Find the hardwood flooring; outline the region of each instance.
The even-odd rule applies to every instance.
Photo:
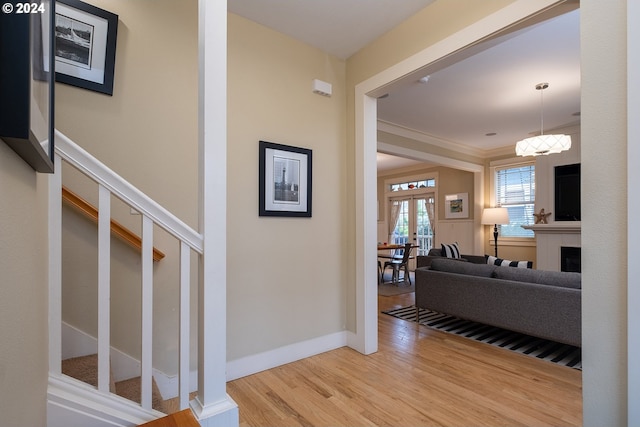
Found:
[[[379,351],[367,356],[345,347],[230,382],[227,388],[229,394],[240,406],[240,426],[519,426],[582,426],[582,372],[442,332],[379,313]],[[390,297],[379,297],[379,310],[411,305],[414,301],[414,293]]]
[[[191,409],[186,409],[181,411],[173,413],[162,418],[146,423],[140,425],[139,427],[200,427],[199,423],[196,419]]]

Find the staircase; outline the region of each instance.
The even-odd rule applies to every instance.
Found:
[[[98,354],[92,354],[90,355],[77,357],[66,359],[62,361],[62,373],[92,386],[97,387],[98,383]],[[111,373],[110,380],[109,391],[117,395],[140,404],[141,388],[141,377],[135,377],[117,382],[113,381],[113,376]],[[179,399],[175,398],[164,400],[154,379],[152,382],[152,407],[154,410],[168,414],[179,411]],[[195,397],[195,393],[192,393],[190,397]]]
[[[179,399],[175,398],[166,400],[163,399],[154,380],[153,385],[152,405],[155,410],[168,414],[167,416],[142,424],[139,426],[150,427],[201,427],[190,409],[179,410]],[[98,370],[98,354],[83,356],[66,359],[62,361],[62,371],[64,374],[93,386],[97,387],[98,378],[97,374]],[[117,382],[113,381],[113,376],[111,376],[110,387],[110,392],[138,403],[140,402],[140,377],[135,377],[130,379]],[[191,398],[195,397],[195,393],[192,393]]]
[[[162,417],[166,414],[177,414],[172,419],[194,418],[188,402],[195,397],[195,393],[189,393],[190,363],[190,322],[197,314],[190,311],[191,256],[204,256],[202,235],[188,226],[79,147],[60,132],[56,131],[56,170],[49,180],[49,263],[49,361],[48,426],[53,427],[73,425],[94,426],[127,426],[140,425]],[[61,235],[63,191],[62,170],[69,170],[68,165],[98,184],[98,202],[94,216],[98,226],[97,309],[97,354],[63,359],[62,342],[62,239]],[[116,382],[111,371],[110,354],[112,349],[111,336],[111,236],[114,224],[111,218],[111,200],[115,196],[132,210],[141,214],[142,232],[139,242],[134,242],[140,251],[140,267],[142,271],[142,293],[139,372],[140,376]],[[160,228],[176,239],[179,245],[178,259],[172,259],[179,266],[178,285],[179,292],[178,371],[178,397],[164,401],[153,377],[152,361],[154,262],[165,256],[153,248],[153,228]],[[205,331],[216,322],[208,322],[198,327]],[[223,409],[233,415],[233,401]],[[64,200],[69,204],[69,192]],[[205,384],[197,386],[202,390],[206,388]],[[170,426],[173,424],[148,424]],[[203,361],[208,359],[205,351]]]

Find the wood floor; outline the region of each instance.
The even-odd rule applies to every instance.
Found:
[[[230,382],[226,390],[240,407],[240,426],[529,426],[582,426],[582,372],[470,340],[432,330],[420,325],[379,314],[379,352],[366,356],[348,348],[342,348]],[[379,310],[414,304],[414,293],[390,297],[379,297]]]

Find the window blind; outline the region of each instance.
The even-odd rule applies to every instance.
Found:
[[[535,165],[530,165],[500,169],[496,170],[496,205],[502,207],[507,207],[509,214],[510,224],[500,226],[500,234],[504,237],[533,237],[534,233],[530,230],[523,229],[521,225],[530,225],[534,223],[535,187]]]

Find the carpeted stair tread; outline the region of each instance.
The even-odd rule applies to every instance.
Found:
[[[98,357],[96,353],[91,355],[83,356],[66,359],[62,361],[62,373],[95,387],[97,387],[98,377]],[[111,374],[110,381],[110,392],[140,404],[141,388],[141,381],[140,377],[131,378],[116,383]],[[164,401],[154,379],[152,379],[152,405],[153,409],[169,414],[179,411],[179,398],[175,398]],[[190,400],[194,398],[198,394],[194,392],[190,394]]]
[[[115,384],[115,393],[120,396],[135,402],[137,403],[141,403],[141,377],[135,377],[126,380],[120,381]],[[164,403],[160,392],[154,379],[152,379],[152,408],[161,412],[167,413],[164,407]]]
[[[93,355],[82,356],[66,359],[62,361],[62,373],[69,376],[84,382],[95,387],[98,385],[98,354],[91,354]],[[112,374],[110,372],[110,391],[115,393],[115,385]]]

